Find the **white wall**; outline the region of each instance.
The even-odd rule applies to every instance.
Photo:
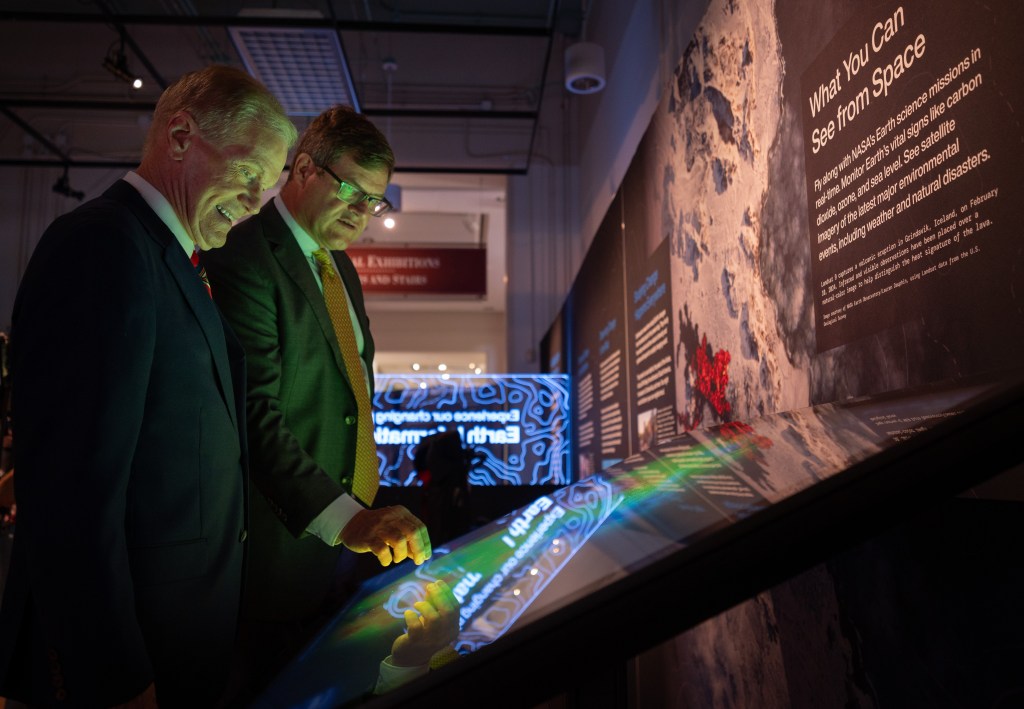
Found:
[[[81,203],[77,200],[54,193],[51,187],[63,175],[63,169],[58,167],[0,167],[0,330],[9,331],[14,301],[18,286],[32,252],[45,229],[56,217],[73,209]],[[125,173],[125,169],[73,169],[68,172],[71,189],[84,192],[87,200],[99,195],[111,184]]]
[[[484,215],[487,253],[487,296],[481,300],[442,300],[419,297],[411,299],[367,297],[366,304],[377,352],[395,355],[407,352],[412,360],[417,353],[485,353],[487,373],[507,372],[506,343],[506,189],[504,176],[432,175],[397,173],[394,181],[402,186],[402,210],[407,212],[464,213]]]
[[[481,352],[486,355],[487,373],[502,373],[507,372],[505,320],[504,313],[420,311],[414,313],[391,310],[374,310],[371,303],[368,308],[375,347],[378,352],[405,353]]]
[[[508,332],[510,372],[536,372],[541,368],[536,349],[562,306],[589,246],[619,186],[667,84],[708,4],[707,0],[597,0],[591,3],[582,38],[604,47],[607,85],[600,94],[573,96],[561,87],[561,76],[549,76],[549,86],[558,89],[557,96],[545,95],[537,144],[528,176],[509,179],[509,218],[508,241],[509,267]],[[551,65],[559,75],[564,69],[560,55],[570,40],[557,49]]]

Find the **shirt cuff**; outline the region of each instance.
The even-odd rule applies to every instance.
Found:
[[[366,508],[348,495],[341,495],[333,501],[308,524],[306,531],[320,539],[330,546],[334,546],[340,543],[340,536],[341,532],[351,519],[359,512]]]
[[[389,654],[380,664],[378,680],[373,694],[381,694],[391,690],[400,685],[427,674],[429,670],[429,664],[406,667],[395,666],[390,663],[392,658]]]

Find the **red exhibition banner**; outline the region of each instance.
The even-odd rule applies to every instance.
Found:
[[[346,250],[358,271],[363,289],[366,294],[410,295],[419,294],[472,296],[482,297],[486,296],[486,248],[400,248],[352,246]]]

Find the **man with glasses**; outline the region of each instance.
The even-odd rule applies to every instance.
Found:
[[[252,481],[259,492],[251,502],[249,576],[243,606],[243,629],[251,691],[270,678],[337,609],[336,581],[340,547],[374,554],[383,567],[410,558],[419,565],[432,555],[425,525],[402,506],[369,509],[377,481],[377,460],[372,440],[373,345],[357,272],[344,250],[359,238],[370,219],[386,212],[390,206],[384,196],[395,162],[388,141],[369,120],[347,107],[337,106],[317,116],[300,138],[287,182],[278,196],[257,215],[234,227],[228,246],[205,259],[215,299],[243,343],[247,354],[249,443]],[[445,586],[437,636],[447,644],[457,632],[457,604]],[[357,485],[360,466],[372,468],[373,488],[368,493]],[[355,348],[349,364],[345,364],[343,328],[354,336]],[[329,303],[340,276],[341,288],[333,314]],[[369,452],[360,449],[360,426],[369,439]]]

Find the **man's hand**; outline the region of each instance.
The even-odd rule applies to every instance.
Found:
[[[407,667],[428,664],[435,653],[447,647],[457,639],[459,628],[459,604],[446,583],[440,580],[426,585],[427,599],[413,603],[416,610],[405,610],[405,618],[407,632],[397,638],[392,645],[391,663],[396,666]]]
[[[358,512],[341,531],[340,540],[345,547],[356,553],[371,552],[377,557],[383,567],[411,557],[417,566],[430,558],[432,552],[428,533],[424,524],[403,506],[392,506],[379,509],[369,509]]]

